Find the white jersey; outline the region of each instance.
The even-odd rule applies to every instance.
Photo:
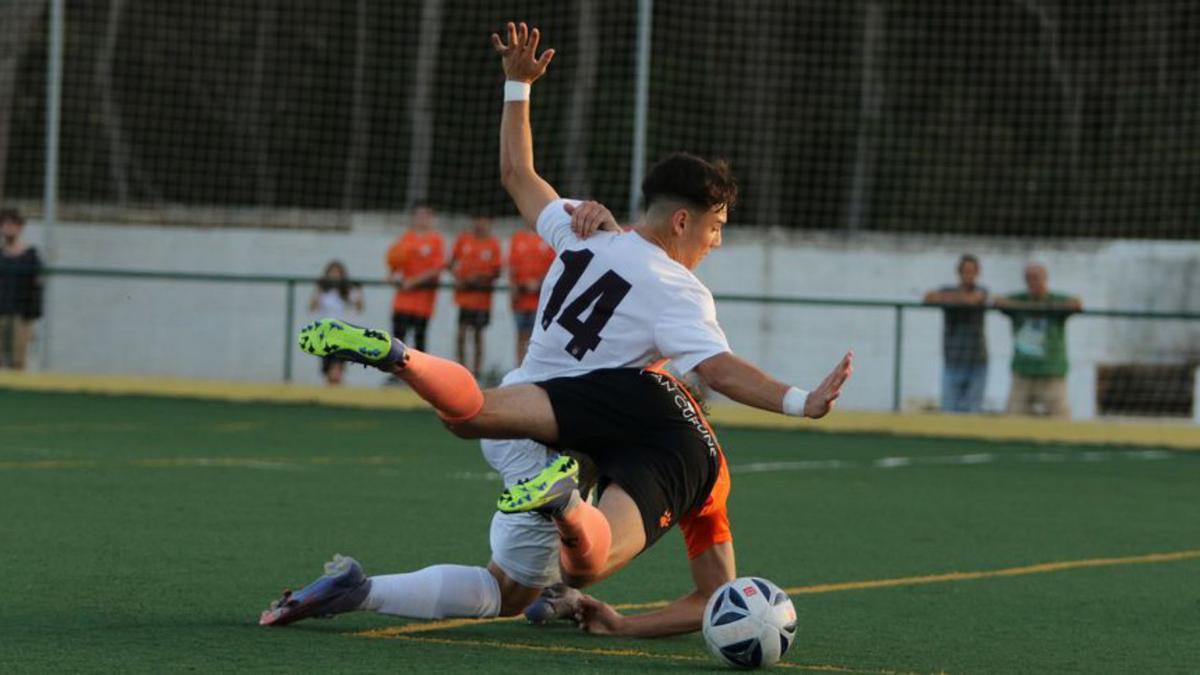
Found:
[[[568,199],[551,202],[538,217],[537,232],[559,255],[543,283],[533,335],[524,362],[503,380],[508,385],[582,374],[599,369],[646,366],[664,357],[671,360],[673,370],[682,376],[708,358],[731,350],[717,319],[712,294],[689,269],[668,257],[664,250],[635,233],[598,232],[583,241],[570,230],[570,215],[563,209]]]
[[[524,362],[504,378],[504,386],[582,374],[598,369],[646,366],[664,357],[672,360],[672,369],[682,376],[707,358],[729,351],[728,341],[717,322],[713,298],[709,290],[685,267],[669,258],[663,250],[635,233],[599,232],[582,241],[570,230],[570,217],[563,208],[566,200],[555,200],[544,209],[537,221],[537,231],[558,255],[542,285],[534,330]],[[491,526],[492,559],[513,581],[537,589],[559,581],[559,535],[553,523],[536,515],[496,513]],[[528,439],[492,440],[481,441],[482,453],[508,486],[537,474],[554,457],[544,446]]]

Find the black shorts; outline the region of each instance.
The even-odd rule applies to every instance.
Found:
[[[395,337],[402,339],[410,329],[418,333],[422,332],[426,330],[429,319],[430,318],[411,314],[397,312],[392,315],[393,333]]]
[[[490,310],[484,310],[460,308],[458,319],[459,326],[469,326],[479,329],[487,327],[490,322]]]
[[[324,356],[321,360],[321,373],[326,376],[334,367],[344,362],[343,360],[333,356]]]
[[[597,465],[601,489],[608,483],[616,483],[630,495],[640,510],[648,549],[680,519],[703,506],[716,481],[720,464],[720,448],[702,414],[672,377],[650,370],[624,368],[599,370],[577,377],[559,378],[537,383],[549,396],[559,428],[559,446],[589,456]]]

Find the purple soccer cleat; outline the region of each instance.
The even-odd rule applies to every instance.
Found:
[[[539,597],[524,610],[525,617],[531,624],[543,624],[554,620],[567,619],[572,619],[578,609],[583,593],[560,582],[544,589]]]
[[[258,624],[270,626],[283,626],[299,620],[314,617],[325,618],[359,609],[369,592],[371,585],[360,564],[352,558],[338,554],[324,565],[325,574],[298,591],[285,590],[281,598],[271,603],[270,607],[261,614]]]

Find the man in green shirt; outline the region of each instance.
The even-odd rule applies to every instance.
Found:
[[[1065,323],[1070,314],[1083,310],[1079,298],[1049,291],[1047,283],[1048,275],[1044,264],[1030,263],[1024,269],[1027,291],[997,298],[995,305],[1011,319],[1014,333],[1013,379],[1007,409],[1010,414],[1042,414],[1055,417],[1070,418],[1070,409],[1067,398],[1066,377],[1068,370],[1065,334]]]

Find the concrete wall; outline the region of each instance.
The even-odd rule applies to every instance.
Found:
[[[788,232],[730,226],[722,248],[697,270],[715,292],[861,299],[914,300],[931,287],[953,281],[955,261],[964,250],[982,258],[982,282],[997,293],[1020,290],[1022,265],[1033,258],[1049,265],[1051,288],[1081,296],[1086,307],[1200,312],[1200,242],[1074,241]],[[283,369],[285,299],[283,286],[57,277],[48,293],[49,322],[41,328],[34,363],[46,357],[52,370],[266,380],[280,379]],[[341,258],[354,276],[382,278],[384,252],[402,224],[364,214],[349,231],[194,228],[68,223],[55,230],[56,265],[150,270],[317,275],[328,259]],[[889,409],[892,401],[895,314],[889,309],[814,307],[721,303],[720,316],[734,349],[777,375],[802,386],[815,384],[848,347],[857,351],[857,373],[843,400],[849,408]],[[1068,325],[1071,399],[1077,418],[1093,418],[1095,374],[1098,363],[1200,361],[1200,322],[1127,320],[1074,317]],[[902,398],[906,408],[934,405],[939,392],[941,312],[917,308],[905,313],[902,352]],[[1009,383],[1010,327],[1003,315],[989,313],[986,333],[992,355],[985,404],[990,410],[1002,409]],[[501,372],[513,366],[513,328],[505,296],[497,296],[488,342],[487,368]],[[452,355],[455,312],[448,293],[443,292],[431,330],[431,352]],[[366,323],[388,325],[390,290],[377,287],[367,291]],[[306,355],[293,355],[295,380],[319,382],[318,363]],[[377,373],[353,368],[349,382],[370,387],[382,381]],[[311,289],[300,288],[297,296],[295,328],[309,317],[305,306]],[[45,233],[36,221],[28,229],[28,239],[41,244]],[[439,226],[449,234],[466,225],[464,221],[447,218]],[[497,230],[506,238],[514,223],[500,223]]]

